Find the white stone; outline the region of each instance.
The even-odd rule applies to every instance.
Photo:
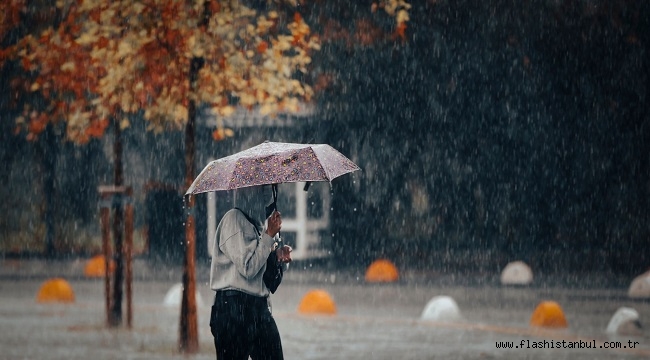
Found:
[[[533,282],[533,274],[531,268],[525,263],[521,261],[514,261],[507,264],[503,270],[500,278],[501,284],[506,285],[527,285]]]
[[[650,298],[650,271],[638,276],[634,279],[630,285],[628,292],[628,296],[631,298]]]
[[[463,319],[458,306],[454,299],[448,296],[436,296],[429,301],[425,307],[421,315],[421,320],[440,321],[458,321]]]
[[[641,324],[639,320],[639,314],[635,309],[627,307],[620,307],[612,317],[606,329],[606,333],[618,335],[641,335],[642,333]]]
[[[181,306],[183,288],[182,283],[177,283],[170,288],[166,294],[163,301],[163,305],[167,307],[177,307]],[[203,306],[202,298],[198,290],[197,290],[195,294],[197,306]]]

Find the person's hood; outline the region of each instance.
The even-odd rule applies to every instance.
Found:
[[[273,202],[273,198],[272,187],[269,185],[264,185],[262,186],[257,186],[241,188],[234,191],[234,206],[240,209],[253,219],[257,220],[260,224],[264,224],[266,219],[265,212],[266,207]]]

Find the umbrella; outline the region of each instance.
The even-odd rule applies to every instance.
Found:
[[[273,185],[281,183],[326,181],[330,182],[337,177],[360,169],[357,165],[329,145],[323,144],[307,144],[272,142],[267,141],[261,144],[229,156],[212,161],[204,168],[187,190],[186,195],[193,195],[206,192],[230,190],[259,185]]]

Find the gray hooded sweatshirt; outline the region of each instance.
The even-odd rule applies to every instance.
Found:
[[[212,260],[210,274],[210,285],[213,290],[223,290],[230,289],[239,290],[252,295],[265,297],[269,295],[269,291],[263,282],[263,275],[266,268],[267,259],[275,244],[275,240],[266,233],[263,226],[265,206],[272,201],[270,187],[253,187],[236,191],[235,204],[239,209],[231,209],[225,214],[217,227],[212,250]],[[253,225],[240,210],[245,211],[249,217],[258,221],[258,226]]]

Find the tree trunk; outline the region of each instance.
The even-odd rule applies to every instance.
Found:
[[[123,194],[116,193],[114,196],[114,210],[113,227],[114,241],[114,256],[115,268],[113,286],[113,295],[112,308],[109,317],[109,325],[114,327],[119,326],[122,322],[122,297],[123,275],[123,235],[124,213],[122,201]],[[116,189],[123,186],[122,142],[122,138],[120,126],[117,117],[113,118],[114,126],[114,142],[113,146],[114,164],[114,185]]]
[[[47,259],[55,258],[56,252],[54,244],[55,236],[55,208],[54,204],[55,194],[56,163],[59,147],[53,125],[49,125],[43,135],[42,140],[43,152],[41,157],[44,170],[44,182],[43,186],[44,198],[44,221],[46,226],[45,239],[45,255]]]
[[[195,256],[196,252],[196,232],[193,212],[194,208],[194,196],[188,196],[185,202],[186,217],[185,226],[185,253],[183,265],[183,287],[181,307],[179,346],[181,352],[188,353],[196,353],[198,349],[198,324],[196,304]],[[195,170],[195,126],[197,114],[197,103],[192,98],[188,105],[188,121],[186,125],[185,140],[185,189],[189,188],[193,182]],[[199,70],[204,66],[204,58],[192,58],[188,76],[190,92],[195,93]],[[202,25],[207,26],[211,15],[210,6],[211,1],[204,2]]]
[[[186,209],[185,236],[185,255],[183,265],[183,287],[180,322],[180,342],[179,346],[181,351],[187,353],[195,353],[198,349],[198,324],[195,293],[196,292],[195,273],[196,234],[195,223],[193,212],[194,204],[194,196],[188,196],[185,205]],[[193,182],[195,170],[195,127],[197,112],[195,100],[190,100],[188,108],[188,121],[186,126],[185,139],[185,168],[186,172],[185,183],[185,189],[189,188]],[[193,58],[190,67],[189,75],[190,87],[194,90],[195,85],[199,70],[204,65],[204,60],[200,58]]]

